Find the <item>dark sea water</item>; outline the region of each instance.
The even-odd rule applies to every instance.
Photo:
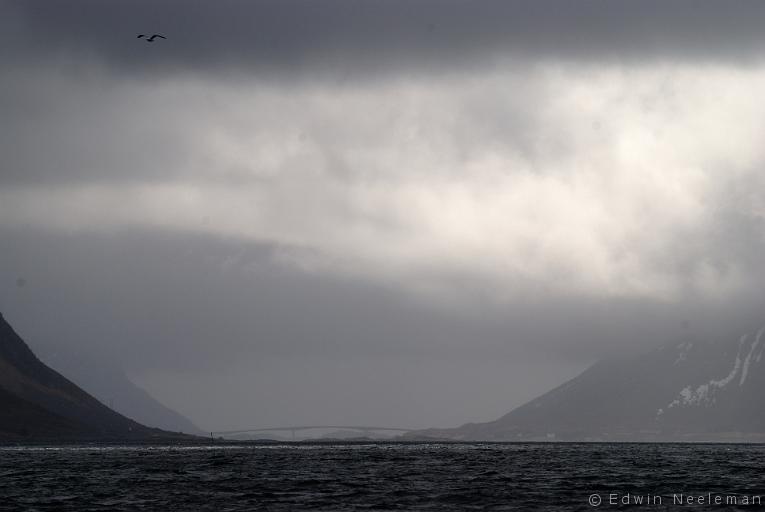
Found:
[[[0,510],[113,511],[155,510],[276,511],[299,510],[618,510],[762,510],[763,505],[741,506],[745,499],[765,498],[765,445],[618,444],[376,444],[298,445],[231,445],[172,447],[140,446],[0,447]],[[737,499],[738,508],[725,503]],[[681,493],[684,505],[676,502]],[[619,504],[626,499],[632,506]]]

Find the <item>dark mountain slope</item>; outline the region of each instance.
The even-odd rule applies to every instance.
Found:
[[[27,438],[75,438],[86,430],[85,426],[52,413],[34,404],[21,399],[0,388],[0,440],[21,440]]]
[[[58,438],[133,439],[166,436],[163,431],[146,427],[111,410],[80,388],[41,362],[0,314],[0,405],[4,409],[0,416],[0,436],[11,438],[25,434],[32,436],[49,436]]]

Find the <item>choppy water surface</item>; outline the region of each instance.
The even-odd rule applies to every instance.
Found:
[[[765,500],[765,445],[552,444],[371,444],[367,445],[273,445],[162,447],[0,447],[0,510],[270,510],[583,510],[627,508],[612,501],[622,502],[626,496],[633,510],[733,510],[725,501],[737,497],[741,511],[765,509],[762,505],[740,506],[745,500],[760,496]],[[699,497],[713,500],[712,504],[698,504]],[[682,494],[686,504],[677,504],[675,495]],[[719,495],[723,504],[713,503]],[[643,504],[633,505],[642,496]]]

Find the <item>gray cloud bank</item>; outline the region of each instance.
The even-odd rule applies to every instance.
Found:
[[[391,69],[430,72],[456,66],[458,71],[472,62],[504,57],[629,61],[635,59],[700,59],[745,61],[761,59],[763,44],[760,32],[765,16],[765,6],[755,1],[665,1],[621,2],[591,1],[573,2],[546,0],[532,2],[490,0],[479,2],[453,0],[389,1],[246,1],[226,0],[212,3],[201,0],[153,2],[149,0],[102,2],[96,0],[61,3],[6,0],[5,43],[22,38],[27,49],[19,56],[16,44],[3,44],[5,57],[22,60],[31,53],[63,56],[80,52],[98,58],[120,71],[148,68],[151,72],[237,68],[270,74],[310,71],[314,79],[329,70],[330,76],[347,73],[354,78]],[[166,32],[171,38],[155,48],[133,45],[129,38],[142,31]]]
[[[565,379],[599,357],[679,338],[712,338],[750,330],[762,317],[765,198],[763,191],[765,108],[761,2],[88,2],[5,1],[1,4],[0,156],[0,308],[33,345],[60,346],[118,359],[151,391],[211,429],[290,422],[375,422],[421,427],[493,418]],[[167,33],[169,39],[149,44],[134,37],[143,31]]]
[[[296,273],[277,258],[272,247],[245,244],[241,241],[134,230],[108,235],[48,235],[33,231],[3,230],[0,234],[7,248],[0,256],[0,308],[34,348],[46,353],[88,353],[91,358],[116,361],[159,397],[210,429],[311,422],[367,422],[419,427],[435,424],[453,425],[469,420],[488,420],[572,376],[595,359],[673,340],[718,338],[748,328],[763,306],[757,297],[741,298],[726,304],[698,301],[669,305],[643,300],[546,300],[535,303],[519,298],[500,307],[490,302],[471,301],[458,311],[434,307],[390,289],[354,279]]]

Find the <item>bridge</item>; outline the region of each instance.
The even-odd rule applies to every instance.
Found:
[[[248,428],[235,430],[219,431],[211,431],[211,437],[243,434],[263,432],[272,432],[277,431],[290,432],[294,441],[296,431],[327,429],[357,430],[364,434],[369,434],[370,432],[381,431],[408,432],[414,429],[394,427],[365,426],[353,425],[306,425],[304,426],[270,427],[266,428]]]

